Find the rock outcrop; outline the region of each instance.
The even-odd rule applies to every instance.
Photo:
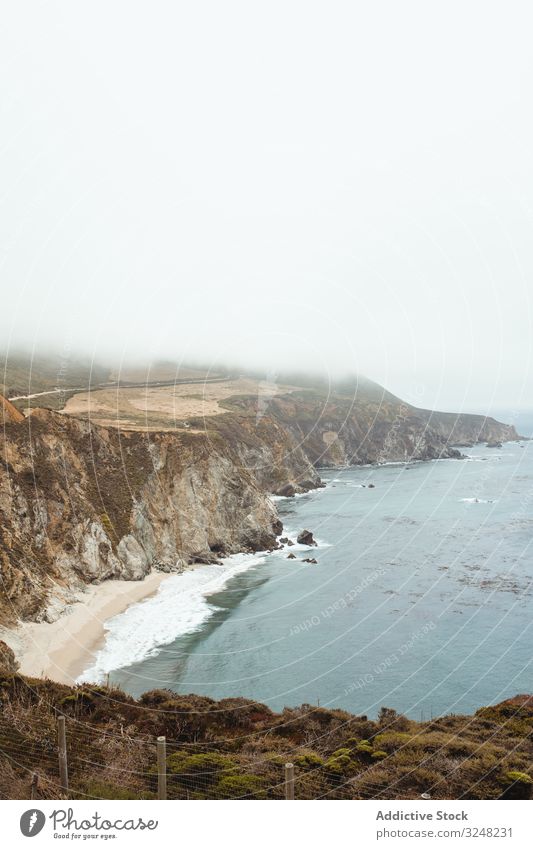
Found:
[[[317,546],[317,542],[315,540],[312,532],[306,529],[304,529],[298,534],[297,538],[297,542],[304,545],[311,546]]]

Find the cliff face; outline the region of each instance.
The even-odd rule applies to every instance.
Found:
[[[464,447],[471,446],[479,442],[493,442],[514,441],[520,438],[514,426],[500,423],[493,418],[480,415],[446,413],[423,410],[414,410],[417,417],[425,423],[427,427],[447,440],[449,444]]]
[[[60,608],[84,584],[109,578],[139,579],[154,567],[167,570],[182,568],[184,562],[213,560],[224,553],[265,549],[275,544],[275,536],[280,530],[275,509],[254,478],[218,440],[206,440],[203,434],[156,434],[122,433],[39,409],[22,423],[6,425],[1,449],[0,498],[0,561],[3,586],[0,598],[0,618],[5,624],[19,618],[54,618]]]
[[[461,456],[451,443],[516,438],[514,430],[491,420],[418,411],[389,396],[383,400],[329,396],[307,390],[277,396],[258,410],[257,398],[232,397],[227,413],[199,420],[173,432],[136,432],[96,426],[87,421],[46,410],[36,410],[26,419],[3,403],[3,439],[0,445],[0,624],[10,624],[19,618],[52,619],[84,584],[112,578],[140,579],[153,568],[171,571],[193,562],[210,562],[225,554],[271,548],[281,528],[268,493],[306,490],[320,484],[317,467]]]
[[[514,427],[475,415],[440,413],[417,409],[384,392],[380,398],[376,390],[368,393],[366,385],[362,394],[356,392],[353,396],[319,393],[308,390],[273,397],[268,406],[268,412],[261,421],[282,429],[284,445],[289,468],[285,473],[297,480],[298,474],[294,475],[294,466],[300,469],[299,475],[310,476],[302,470],[302,459],[316,468],[323,467],[445,458],[458,458],[462,455],[456,446],[471,446],[478,442],[518,440]],[[234,414],[239,413],[241,422],[254,421],[257,415],[257,402],[249,398],[233,398],[228,406]],[[229,425],[223,416],[210,420],[210,426],[227,434]],[[277,465],[276,476],[279,480],[287,464],[285,460]]]

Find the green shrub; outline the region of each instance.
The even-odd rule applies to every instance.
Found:
[[[334,777],[339,777],[343,776],[353,767],[354,763],[351,757],[351,751],[347,748],[341,748],[337,750],[329,757],[324,765],[325,770]]]
[[[254,775],[240,775],[233,774],[229,775],[224,775],[218,782],[214,790],[215,797],[235,799],[248,797],[257,799],[264,798],[266,796],[261,777]]]
[[[301,754],[294,759],[294,764],[298,767],[304,769],[309,769],[318,768],[324,765],[324,760],[319,756],[312,752],[306,752]]]
[[[238,767],[235,761],[217,752],[191,754],[184,752],[180,752],[170,755],[167,759],[167,768],[169,773],[175,775],[179,780],[183,780],[187,783],[188,778],[201,776],[202,784],[211,784],[217,781],[221,772],[232,772]]]
[[[108,537],[112,539],[116,536],[114,527],[107,513],[104,512],[100,517],[102,526],[106,533]]]
[[[388,731],[378,734],[374,739],[374,743],[381,748],[385,749],[389,752],[402,747],[409,743],[411,736],[406,732]]]
[[[338,778],[343,777],[346,771],[346,767],[337,761],[333,759],[328,759],[325,764],[325,768],[326,772],[329,777]]]
[[[505,783],[510,784],[519,783],[525,785],[533,785],[533,779],[527,774],[523,772],[516,770],[513,770],[506,772],[503,779]]]
[[[378,760],[383,759],[388,757],[387,752],[386,752],[382,750],[377,750],[373,752],[371,757],[375,760]]]
[[[345,747],[341,747],[334,751],[331,757],[338,758],[340,758],[346,756],[350,758],[351,756],[351,751],[349,748]]]
[[[66,710],[71,709],[80,711],[94,709],[96,702],[96,700],[92,694],[83,690],[75,690],[70,694],[60,699],[59,703],[62,708]]]

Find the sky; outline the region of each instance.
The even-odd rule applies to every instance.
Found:
[[[532,407],[533,224],[532,7],[526,2],[292,2],[93,2],[30,2],[4,4],[0,49],[0,276],[1,286],[0,337],[3,347],[81,351],[101,360],[173,358],[254,366],[267,371],[308,368],[334,375],[361,372],[417,405],[458,411]]]

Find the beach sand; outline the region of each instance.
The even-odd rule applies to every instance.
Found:
[[[48,678],[61,683],[73,684],[78,676],[93,663],[94,655],[103,644],[105,636],[104,623],[130,606],[156,593],[160,585],[169,575],[165,573],[153,572],[141,581],[110,580],[98,585],[89,585],[85,592],[80,593],[78,602],[72,605],[53,623],[22,623],[18,628],[0,633],[0,638],[11,646],[20,665],[21,674],[33,677]]]

